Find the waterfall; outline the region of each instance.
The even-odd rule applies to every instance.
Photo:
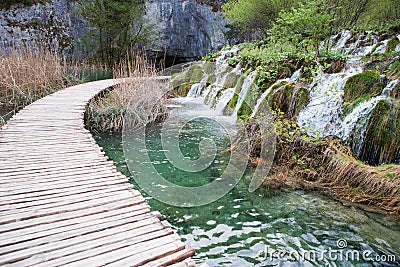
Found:
[[[337,51],[338,51],[342,50],[345,46],[347,42],[351,37],[352,36],[350,31],[348,30],[341,32],[341,36],[340,38],[337,42],[335,46],[332,48]],[[333,38],[337,37],[338,36],[334,36]]]
[[[236,118],[237,117],[237,113],[239,109],[243,103],[246,96],[250,88],[254,81],[256,74],[255,70],[254,72],[252,72],[245,78],[243,83],[242,88],[238,96],[238,100],[234,111],[232,114],[232,116]]]
[[[260,107],[263,102],[268,95],[275,86],[279,86],[282,82],[297,82],[300,78],[301,73],[301,69],[300,69],[293,73],[293,75],[289,78],[281,79],[276,82],[267,89],[261,96],[257,101],[257,102],[253,110],[251,117],[254,118],[259,110]]]
[[[375,50],[373,54],[381,54],[385,52],[387,47],[387,45],[389,41],[390,40],[387,40],[383,41],[381,45],[378,46]]]
[[[236,91],[232,88],[228,88],[230,89],[225,90],[222,95],[218,100],[216,104],[215,109],[216,110],[218,115],[225,115],[223,114],[227,105],[232,98],[235,92]]]
[[[192,85],[187,95],[187,97],[197,97],[199,96],[201,92],[202,84],[200,83],[196,83]]]
[[[348,78],[362,72],[362,67],[348,67],[345,71],[346,72],[327,75],[322,73],[319,73],[314,82],[310,86],[310,101],[306,107],[300,112],[297,118],[297,122],[299,126],[307,130],[310,135],[316,136],[320,135],[325,136],[333,134],[335,129],[339,122],[339,116],[342,105],[344,91],[344,87]]]
[[[395,49],[395,52],[400,52],[400,44],[398,44]],[[397,37],[400,42],[400,35],[397,36]]]
[[[353,150],[356,154],[359,154],[364,138],[365,133],[367,126],[368,121],[374,109],[379,102],[380,101],[389,99],[390,95],[392,91],[399,81],[400,80],[393,80],[383,89],[381,95],[374,97],[367,101],[361,103],[349,114],[345,118],[338,129],[335,135],[339,137],[349,145],[354,141],[352,146]],[[355,135],[357,136],[356,140],[350,140],[351,135],[354,131],[358,134]]]

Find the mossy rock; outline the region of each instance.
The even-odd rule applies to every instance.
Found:
[[[389,163],[394,163],[399,159],[400,153],[400,105],[394,101],[386,101],[382,100],[377,105],[373,111],[367,123],[367,127],[365,133],[363,142],[359,154],[360,159],[371,165],[377,165]]]
[[[381,45],[384,43],[380,41],[379,43],[378,41],[377,45],[376,43],[372,49],[370,54],[374,54],[377,48],[381,46]]]
[[[214,88],[212,85],[209,91],[204,100],[204,103],[207,104],[209,103],[210,99],[210,98],[212,95]]]
[[[288,83],[271,90],[271,92],[268,97],[268,102],[272,110],[278,110],[284,113],[287,117],[291,118],[296,117],[299,113],[308,103],[310,99],[310,95],[309,91],[305,88],[297,88],[294,83]]]
[[[341,117],[342,119],[346,117],[348,115],[360,104],[371,99],[371,94],[367,94],[365,95],[364,95],[355,100],[353,103],[345,102],[343,106],[343,111],[342,109]]]
[[[208,75],[212,74],[214,73],[216,68],[215,67],[215,63],[211,62],[205,62],[203,68],[204,73]]]
[[[227,75],[224,83],[223,88],[231,88],[235,87],[236,84],[239,77],[237,74],[232,72]]]
[[[387,75],[393,78],[393,79],[397,79],[400,78],[400,58],[397,58],[397,60],[395,60],[388,66],[386,72],[387,70]]]
[[[213,84],[216,80],[216,76],[214,73],[212,74],[207,77],[206,84],[208,85]]]
[[[239,108],[237,114],[238,118],[244,122],[248,121],[251,117],[252,112],[257,103],[257,101],[261,94],[261,92],[258,87],[254,84],[252,84],[249,89],[245,97],[243,102]]]
[[[400,100],[400,83],[397,83],[393,89],[391,95],[392,98],[398,100]]]
[[[381,77],[380,74],[373,71],[365,71],[353,76],[348,79],[345,86],[344,91],[344,102],[352,103],[359,98],[365,95],[369,95],[372,97],[376,96],[380,94],[384,88],[386,84],[386,79]]]
[[[187,96],[189,91],[190,91],[192,85],[196,83],[193,82],[188,82],[180,84],[178,86],[174,87],[174,89],[170,91],[169,95],[170,94],[173,97],[185,97]]]
[[[237,79],[235,87],[235,91],[234,95],[227,105],[228,109],[227,109],[229,113],[229,110],[235,109],[236,106],[238,101],[238,96],[240,92],[242,89],[243,84],[246,77],[246,75],[242,75]]]
[[[186,78],[188,82],[194,82],[194,83],[198,82],[202,79],[203,75],[203,71],[202,67],[196,64],[194,64],[189,67],[186,73],[185,78]]]
[[[396,37],[394,37],[388,41],[387,45],[386,50],[385,52],[387,53],[394,52],[395,50],[395,49],[400,42],[398,38]]]

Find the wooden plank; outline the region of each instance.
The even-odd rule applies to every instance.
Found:
[[[151,212],[144,198],[128,182],[128,178],[117,171],[115,165],[110,162],[84,125],[83,120],[87,102],[103,90],[119,82],[118,80],[107,80],[75,86],[46,97],[26,107],[13,117],[0,131],[0,264],[7,264],[11,266],[57,266],[65,264],[78,265],[88,263],[99,265],[118,262],[133,262],[137,265],[148,263],[164,265],[192,256],[192,251],[185,248],[179,237],[173,232],[168,223],[160,221],[161,213]]]
[[[154,247],[161,247],[165,250],[166,248],[162,246],[166,244],[170,245],[177,241],[177,237],[169,232],[169,235],[161,236],[156,235],[154,236],[142,235],[137,238],[127,239],[121,242],[117,242],[99,247],[96,251],[90,250],[75,254],[73,258],[66,257],[60,258],[56,260],[33,266],[58,266],[62,265],[66,267],[81,266],[99,266],[100,261],[104,265],[114,262],[133,255],[138,255],[137,257],[143,256],[140,252],[145,252]],[[77,257],[80,260],[76,260]]]
[[[176,263],[181,261],[194,255],[195,251],[193,250],[181,250],[179,251],[171,254],[149,262],[141,266],[146,267],[153,267],[166,266],[187,267],[191,267],[195,266],[195,264],[192,260],[184,262],[177,264]],[[125,259],[114,263],[113,265],[118,266],[130,266],[131,261],[130,257]]]
[[[152,216],[148,209],[142,206],[137,206],[141,208],[136,211],[131,212],[129,216],[124,214],[126,216],[122,219],[117,219],[122,217],[111,216],[94,221],[83,222],[83,225],[79,224],[63,226],[57,229],[53,228],[37,233],[31,234],[27,237],[23,236],[19,236],[18,238],[10,238],[4,241],[3,242],[4,246],[0,248],[1,254],[6,256],[13,252],[20,251],[28,248],[40,246],[44,244],[54,244],[57,242],[64,240],[70,240],[75,237],[85,236],[94,233],[98,233],[105,230],[121,226],[125,224],[145,220],[151,218],[155,221],[156,217]]]
[[[99,206],[111,203],[115,201],[132,199],[133,197],[131,193],[119,193],[117,196],[105,197],[99,200],[85,201],[78,203],[60,207],[46,209],[34,208],[29,211],[11,215],[8,215],[0,217],[0,224],[3,224],[16,221],[23,220],[51,215],[68,212],[69,211],[73,211],[80,210],[88,208],[95,206]]]
[[[130,237],[145,234],[143,233],[164,229],[165,227],[160,224],[158,218],[148,216],[148,214],[145,214],[137,217],[141,219],[134,221],[132,217],[123,219],[123,223],[116,220],[94,226],[78,229],[74,229],[68,232],[62,234],[58,233],[48,236],[39,244],[36,242],[35,246],[28,247],[28,246],[19,250],[14,250],[13,252],[0,256],[0,264],[4,264],[13,261],[25,259],[37,254],[58,250],[53,253],[47,253],[47,258],[52,260],[51,255],[58,255],[58,257],[74,254],[82,251],[114,242],[126,240],[127,237]],[[0,248],[2,252],[5,248]],[[28,264],[31,265],[32,261]],[[152,227],[146,227],[150,225]],[[81,250],[83,246],[84,250]]]

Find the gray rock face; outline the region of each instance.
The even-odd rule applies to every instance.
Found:
[[[5,11],[0,9],[0,40],[5,48],[0,53],[7,53],[7,48],[10,46],[14,46],[18,47],[25,43],[32,45],[31,41],[35,41],[40,44],[55,47],[61,52],[65,52],[71,50],[73,37],[71,35],[70,2],[66,0],[52,0],[52,3],[46,4],[44,5],[40,4],[29,7],[18,7]]]
[[[154,42],[146,48],[150,54],[176,63],[196,60],[210,52],[218,50],[228,43],[224,34],[226,24],[220,12],[214,12],[210,6],[198,3],[194,0],[146,0],[148,24],[154,26]],[[39,4],[29,7],[16,7],[6,11],[0,10],[0,41],[4,43],[6,47],[11,45],[18,46],[25,42],[36,40],[41,43],[54,47],[55,44],[65,55],[73,53],[75,57],[80,57],[77,51],[73,49],[74,42],[79,41],[85,31],[86,23],[81,20],[75,20],[71,0],[52,0],[51,3],[43,5]],[[3,48],[0,54],[6,52]]]
[[[228,43],[224,33],[226,30],[226,24],[220,12],[214,12],[210,6],[200,4],[194,0],[150,0],[146,1],[148,22],[155,26],[155,41],[150,47],[149,52],[158,53],[162,58],[164,54],[171,60],[175,60],[175,63],[196,60],[210,52],[219,50]]]

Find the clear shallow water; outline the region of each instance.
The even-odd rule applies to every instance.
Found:
[[[199,264],[206,262],[210,266],[399,266],[400,248],[400,231],[398,226],[387,227],[358,210],[344,206],[340,203],[316,194],[299,191],[270,196],[264,195],[259,191],[248,193],[248,179],[243,178],[233,190],[219,200],[204,206],[189,208],[182,208],[170,206],[153,199],[143,192],[153,210],[159,210],[190,246],[196,250],[195,261]],[[170,181],[184,186],[197,186],[209,183],[219,176],[226,166],[229,155],[224,149],[230,142],[216,124],[204,119],[197,119],[186,125],[180,133],[180,145],[182,153],[187,157],[194,159],[199,156],[198,144],[202,137],[213,138],[218,147],[218,154],[210,167],[198,173],[187,173],[176,168],[167,161],[161,146],[159,137],[160,127],[148,128],[146,141],[147,151],[157,171]],[[104,149],[107,155],[116,162],[120,171],[131,178],[125,162],[120,134],[96,136],[97,141]],[[339,249],[337,243],[340,238],[347,241],[347,248]],[[379,256],[386,257],[386,261],[372,262]],[[390,258],[395,255],[397,262]],[[246,175],[251,176],[251,168]]]

